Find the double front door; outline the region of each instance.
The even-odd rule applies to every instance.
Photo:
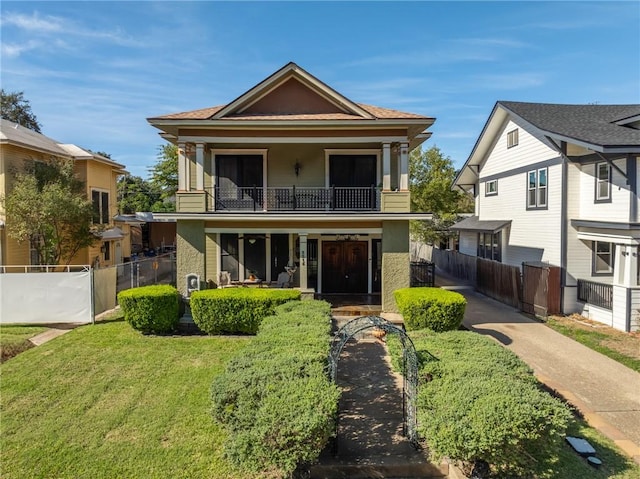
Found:
[[[360,293],[365,295],[368,291],[368,257],[367,242],[359,241],[324,241],[322,245],[322,293],[349,293],[353,294]]]

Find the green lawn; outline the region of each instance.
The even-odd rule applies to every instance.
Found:
[[[640,372],[640,336],[635,335],[600,326],[595,328],[564,317],[551,317],[544,323],[556,331],[638,372]]]
[[[1,363],[34,346],[27,339],[47,330],[47,327],[35,326],[27,326],[9,325],[0,327],[0,361]]]
[[[210,404],[209,389],[213,377],[222,371],[226,360],[252,339],[197,336],[174,337],[142,336],[120,318],[78,328],[50,342],[21,354],[0,366],[2,381],[0,434],[3,478],[176,478],[238,478],[249,477],[232,469],[221,453],[225,435],[209,414]]]

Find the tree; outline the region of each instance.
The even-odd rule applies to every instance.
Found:
[[[52,160],[46,163],[36,161],[28,163],[24,172],[16,173],[13,189],[6,197],[0,198],[6,210],[8,234],[20,243],[30,241],[38,255],[39,263],[55,265],[64,261],[68,264],[81,248],[90,246],[97,241],[96,231],[92,230],[92,204],[86,197],[83,183],[74,176],[73,162],[68,160]]]
[[[150,170],[150,181],[152,185],[160,191],[161,195],[162,204],[165,209],[160,211],[175,211],[175,197],[178,187],[178,149],[176,145],[170,144],[165,144],[158,148],[157,162]]]
[[[11,121],[31,130],[41,133],[41,126],[31,108],[29,101],[24,99],[23,92],[14,92],[8,93],[2,88],[0,91],[0,110],[2,118]]]
[[[473,199],[470,195],[451,189],[456,173],[452,160],[443,154],[436,145],[427,150],[417,149],[411,153],[409,167],[412,211],[421,212],[429,212],[433,214],[433,219],[428,221],[412,221],[410,226],[412,237],[428,244],[445,240],[452,234],[448,228],[459,219],[459,213],[473,212]]]
[[[154,192],[150,182],[138,176],[127,175],[120,177],[117,184],[118,196],[119,200],[118,205],[119,212],[125,214],[132,214],[138,212],[147,212],[152,210],[152,205],[161,198],[158,191]]]

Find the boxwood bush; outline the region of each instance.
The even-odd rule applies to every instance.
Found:
[[[394,297],[400,311],[404,318],[405,326],[408,330],[422,329],[426,328],[439,332],[458,329],[462,322],[466,305],[466,299],[459,293],[438,288],[424,287],[417,288],[405,288],[394,291]]]
[[[255,334],[262,320],[273,313],[275,307],[288,301],[299,300],[301,296],[300,291],[285,289],[236,288],[227,288],[199,291],[194,292],[191,296],[190,303],[193,320],[200,330],[208,334],[234,333]]]
[[[500,476],[514,474],[526,477],[532,466],[529,462],[532,455],[528,452],[551,451],[559,446],[571,419],[571,413],[564,404],[541,389],[530,368],[513,353],[499,345],[489,338],[472,332],[456,331],[435,334],[425,330],[410,333],[419,355],[426,358],[428,351],[437,357],[437,361],[423,362],[420,371],[418,410],[419,432],[435,455],[469,463],[481,460],[487,461]],[[402,348],[392,336],[388,341],[392,355],[397,360]]]
[[[124,314],[125,320],[135,329],[147,334],[152,333],[159,334],[172,332],[176,328],[179,318],[180,295],[174,286],[167,285],[155,285],[129,289],[122,291],[118,294],[118,302]]]
[[[314,461],[335,431],[335,422],[340,391],[329,379],[326,371],[330,340],[330,307],[326,302],[312,301],[295,301],[277,307],[275,314],[264,319],[257,335],[246,348],[228,362],[225,373],[216,377],[212,385],[212,416],[224,425],[228,433],[224,452],[238,467],[267,474],[271,477],[289,477],[299,464]]]

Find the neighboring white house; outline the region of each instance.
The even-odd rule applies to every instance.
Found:
[[[460,231],[460,252],[518,266],[525,262],[546,262],[561,267],[561,302],[564,314],[578,312],[590,318],[627,331],[640,329],[640,288],[638,280],[638,248],[640,237],[638,186],[640,146],[640,105],[560,105],[499,101],[495,106],[468,159],[456,178],[454,185],[475,195],[475,215],[456,224],[453,229]]]

